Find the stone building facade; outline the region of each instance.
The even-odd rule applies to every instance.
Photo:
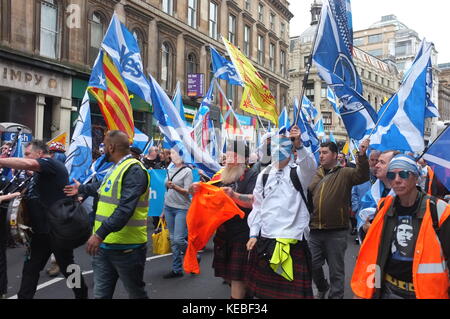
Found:
[[[88,82],[92,66],[114,11],[137,39],[141,50],[145,70],[154,77],[171,97],[178,80],[181,86],[187,119],[192,119],[202,97],[187,97],[187,73],[204,73],[205,94],[212,76],[209,47],[213,46],[225,56],[225,49],[220,36],[228,38],[250,58],[270,88],[277,101],[277,106],[286,105],[289,86],[288,67],[289,20],[294,16],[289,10],[289,3],[284,0],[71,0],[0,0],[0,104],[0,122],[16,122],[29,126],[38,138],[48,139],[62,132],[70,132]],[[151,135],[156,132],[151,106],[135,97],[132,102],[136,127]],[[105,127],[98,106],[91,102],[94,139],[100,140]],[[221,85],[235,106],[239,105],[242,89],[229,86],[222,80]],[[219,108],[212,108],[213,120],[219,121]]]

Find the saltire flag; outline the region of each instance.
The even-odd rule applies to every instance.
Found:
[[[219,164],[206,152],[202,151],[195,143],[191,136],[191,129],[187,128],[185,124],[182,120],[177,109],[165,92],[159,85],[154,78],[150,74],[150,79],[149,83],[151,87],[152,104],[154,108],[154,117],[158,122],[160,130],[168,139],[171,145],[180,155],[186,164],[192,164],[205,172],[210,177],[214,175],[220,168]]]
[[[241,78],[234,65],[228,60],[219,54],[219,53],[214,47],[210,46],[211,55],[212,59],[212,66],[215,79],[216,78],[225,80],[229,82],[230,84],[234,85],[245,86]]]
[[[323,120],[321,117],[314,126],[314,131],[315,129],[316,134],[320,139],[320,137],[324,138],[326,134],[325,133],[324,125]]]
[[[209,143],[210,138],[209,137],[209,133],[210,133],[208,128],[210,116],[210,108],[213,102],[214,98],[214,80],[212,80],[209,87],[208,91],[201,104],[195,116],[193,123],[193,137],[196,142],[201,149],[205,151]]]
[[[379,112],[380,119],[379,124],[371,137],[371,148],[382,151],[391,150],[393,149],[406,152],[421,153],[425,147],[424,140],[425,118],[427,103],[427,81],[429,61],[430,60],[433,44],[423,40],[419,51],[414,63],[396,94],[387,102],[383,106]]]
[[[282,112],[280,115],[278,123],[279,123],[279,134],[286,134],[290,127],[291,126],[288,114],[287,109],[288,108],[284,107]]]
[[[230,42],[223,37],[222,38],[225,46],[232,61],[245,85],[240,107],[243,110],[251,114],[266,118],[276,124],[278,124],[278,114],[276,106],[276,101],[263,79],[246,56]]]
[[[135,147],[139,148],[143,152],[146,148],[150,140],[150,138],[145,134],[141,131],[135,127],[134,130],[134,138],[132,146]]]
[[[114,162],[108,162],[107,163],[105,154],[103,154],[96,160],[92,164],[90,170],[90,176],[82,183],[84,184],[88,184],[86,183],[90,182],[95,176],[97,180],[102,181],[110,169],[114,166]]]
[[[54,138],[47,143],[48,147],[49,146],[53,143],[60,143],[64,146],[66,145],[67,139],[67,134],[68,133],[64,132]]]
[[[75,179],[82,183],[91,175],[90,169],[92,162],[92,138],[91,115],[88,90],[86,91],[81,105],[78,118],[76,123],[75,128],[69,148],[65,165],[69,173],[69,182],[72,183],[73,179]]]
[[[181,86],[179,81],[178,80],[177,85],[175,91],[175,93],[172,100],[175,106],[179,111],[181,119],[186,123],[185,113],[184,111],[184,107],[182,99]]]
[[[130,142],[134,139],[134,127],[133,112],[127,87],[118,70],[107,53],[100,51],[98,59],[94,66],[88,86],[89,92],[96,98],[106,123],[109,130],[119,130],[124,132],[128,135]]]
[[[319,163],[319,156],[318,152],[320,147],[320,142],[311,124],[307,119],[304,111],[300,110],[301,113],[296,124],[299,128],[301,132],[301,137],[303,144],[315,157],[317,163]],[[299,110],[299,102],[296,96],[294,99],[294,121],[297,117],[297,113]]]
[[[313,59],[318,69],[320,75],[327,84],[332,87],[340,102],[339,112],[350,137],[359,140],[366,136],[369,130],[374,128],[377,121],[377,113],[370,104],[362,97],[363,87],[352,58],[353,42],[350,2],[349,0],[324,0],[318,34],[313,53]]]
[[[308,98],[309,97],[304,96],[303,98],[302,105],[302,109],[306,111],[306,113],[312,122],[314,123],[319,114],[318,110],[317,110],[313,104]]]
[[[340,116],[340,112],[338,107],[339,103],[339,102],[333,90],[329,87],[327,87],[327,98],[331,105],[332,105],[333,109],[338,116]]]
[[[118,16],[115,12],[104,37],[102,44],[102,48],[106,51],[113,61],[122,77],[129,91],[137,95],[151,105],[151,93],[149,84],[144,72],[142,60],[138,43],[132,33],[126,28],[124,24],[120,22]]]
[[[436,176],[443,185],[450,191],[450,126],[447,126],[443,133],[442,133],[428,149],[425,153],[423,157],[427,163],[433,170]]]

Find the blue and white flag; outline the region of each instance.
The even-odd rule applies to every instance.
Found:
[[[92,162],[92,134],[90,106],[88,93],[86,90],[82,103],[69,149],[65,165],[69,173],[69,180],[71,184],[74,178],[75,179],[82,183],[91,175],[90,169]]]
[[[330,141],[336,144],[337,144],[337,143],[332,131],[330,129],[330,133],[329,137]]]
[[[91,174],[82,184],[86,184],[92,180],[95,176],[98,181],[103,181],[104,178],[110,169],[114,166],[114,162],[107,162],[106,160],[106,156],[104,153],[103,155],[93,162],[91,166],[90,173]]]
[[[286,134],[290,127],[291,126],[288,114],[287,109],[288,108],[284,107],[282,112],[279,117],[279,134]]]
[[[313,53],[313,59],[318,69],[320,75],[328,85],[332,87],[339,100],[339,112],[350,137],[360,141],[367,134],[369,130],[374,128],[377,121],[377,113],[370,104],[362,97],[363,87],[352,58],[353,42],[350,2],[349,0],[324,0],[322,10],[321,22],[318,27],[318,36]]]
[[[317,110],[313,104],[308,98],[309,97],[304,96],[303,98],[302,105],[302,109],[305,110],[307,115],[310,120],[314,123],[319,114],[318,110]]]
[[[421,153],[425,147],[424,140],[425,118],[427,102],[427,84],[428,68],[433,45],[424,40],[420,51],[406,78],[395,95],[388,101],[384,105],[379,112],[380,119],[379,124],[371,138],[371,147],[381,151],[392,150],[392,149],[406,152]]]
[[[233,63],[222,56],[218,53],[216,49],[210,46],[212,61],[213,72],[215,78],[222,79],[227,81],[231,84],[234,85],[245,86],[242,80]]]
[[[150,148],[154,146],[154,141],[153,136],[150,141],[147,144],[143,151],[143,155],[147,155],[149,152]]]
[[[178,80],[177,85],[175,91],[175,93],[172,100],[175,106],[179,111],[181,119],[186,123],[185,113],[184,111],[184,107],[182,99],[181,86],[179,81]]]
[[[217,162],[207,153],[202,151],[195,143],[191,136],[191,129],[187,128],[174,104],[152,76],[150,78],[152,104],[154,108],[154,117],[158,122],[161,132],[168,138],[171,145],[182,157],[186,164],[193,164],[210,176],[214,175],[220,168]]]
[[[324,138],[326,134],[325,132],[323,120],[324,119],[320,118],[315,125],[314,128],[315,131],[317,136],[320,138]]]
[[[330,103],[332,106],[335,112],[338,116],[340,116],[340,112],[338,107],[339,103],[338,99],[337,99],[336,95],[333,90],[329,87],[327,87],[327,98]]]
[[[135,127],[134,130],[134,138],[132,146],[135,147],[139,148],[142,152],[143,151],[146,149],[148,142],[149,144],[150,139],[148,136]]]
[[[450,125],[445,130],[438,138],[429,148],[426,152],[423,157],[435,173],[435,175],[444,186],[450,191]]]
[[[301,132],[301,137],[303,144],[315,157],[317,163],[319,163],[319,156],[318,152],[320,147],[320,142],[310,122],[308,122],[307,117],[302,109],[297,123],[296,123],[299,128]],[[294,119],[295,119],[299,110],[299,105],[297,96],[294,99]]]
[[[109,54],[122,76],[129,91],[137,95],[148,103],[151,103],[151,95],[149,83],[144,73],[143,65],[139,46],[134,36],[120,21],[117,14],[115,12],[104,37],[102,44],[102,48]]]

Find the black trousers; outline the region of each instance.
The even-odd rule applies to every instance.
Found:
[[[0,295],[7,294],[7,257],[6,253],[8,237],[9,228],[7,222],[7,209],[0,207]]]
[[[72,274],[67,273],[67,267],[74,264],[74,260],[73,249],[64,248],[59,246],[52,240],[48,234],[33,234],[31,240],[31,255],[25,260],[22,275],[22,279],[20,288],[18,294],[18,299],[31,299],[34,297],[37,287],[40,273],[44,268],[50,256],[53,253],[62,273],[66,278]],[[79,287],[72,288],[76,299],[86,299],[88,295],[86,290],[88,290],[80,270],[80,283]]]

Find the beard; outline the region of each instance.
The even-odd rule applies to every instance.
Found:
[[[222,180],[222,182],[226,185],[231,184],[237,182],[240,178],[245,172],[246,166],[245,164],[240,164],[236,166],[226,166],[221,174]]]

